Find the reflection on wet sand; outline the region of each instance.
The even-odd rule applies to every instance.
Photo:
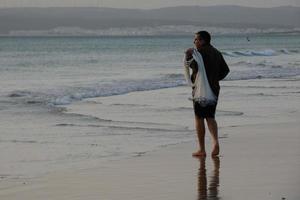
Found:
[[[209,178],[209,184],[207,185],[206,163],[206,157],[201,157],[200,159],[199,157],[200,165],[200,166],[198,174],[198,200],[218,200],[221,198],[218,196],[219,182],[219,177],[220,161],[219,157],[214,157],[212,158],[213,164],[213,169],[210,174],[208,178]]]

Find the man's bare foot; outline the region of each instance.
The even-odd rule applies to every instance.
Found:
[[[218,143],[216,146],[215,144],[211,154],[213,158],[214,157],[215,157],[219,155],[219,153],[220,149]]]
[[[201,150],[198,151],[193,153],[192,156],[197,157],[205,157],[206,156],[206,152],[204,151],[199,151]]]

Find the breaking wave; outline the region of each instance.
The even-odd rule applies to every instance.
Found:
[[[185,84],[185,81],[183,75],[167,76],[155,79],[137,80],[128,80],[120,81],[116,83],[106,84],[96,84],[92,86],[86,87],[72,87],[68,88],[53,90],[49,90],[40,92],[24,91],[14,91],[9,94],[9,97],[22,99],[28,103],[28,104],[32,104],[32,102],[45,104],[50,105],[66,105],[71,103],[75,101],[79,101],[83,99],[97,97],[111,96],[116,95],[125,94],[130,92],[152,90],[166,88],[181,86]]]
[[[65,105],[88,98],[101,97],[125,94],[131,92],[152,90],[182,86],[187,85],[183,74],[168,74],[156,79],[132,80],[125,80],[107,84],[96,84],[89,86],[62,88],[36,92],[23,90],[11,92],[8,96],[15,99],[19,99],[24,101],[28,104],[35,104],[58,105]],[[274,67],[272,64],[266,63],[256,64],[256,68],[248,66],[251,64],[245,63],[249,65],[240,70],[238,69],[232,70],[225,80],[245,80],[250,79],[273,78],[280,78],[300,75],[300,68],[294,67],[286,67],[278,66]]]
[[[295,49],[288,50],[286,49],[272,50],[274,49],[267,49],[263,50],[249,50],[231,51],[223,51],[222,54],[226,56],[234,57],[247,56],[276,56],[282,54],[288,54],[299,53],[299,51]]]

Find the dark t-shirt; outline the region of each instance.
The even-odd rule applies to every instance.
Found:
[[[220,87],[219,82],[221,80],[225,78],[229,72],[230,71],[221,53],[215,48],[211,45],[206,45],[197,51],[201,53],[205,67],[207,78],[212,90],[217,97],[219,96]],[[192,76],[191,78],[193,82],[195,78],[195,75],[198,71],[198,66],[196,61],[193,61],[190,66],[193,70]]]

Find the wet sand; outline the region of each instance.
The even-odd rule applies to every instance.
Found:
[[[26,185],[4,189],[0,191],[0,196],[2,200],[25,199],[31,200],[40,199],[108,199],[114,200],[123,199],[139,199],[143,200],[160,199],[242,199],[299,199],[300,195],[299,191],[300,179],[299,169],[300,165],[300,152],[299,125],[294,123],[282,123],[284,124],[250,125],[242,127],[234,127],[223,129],[225,133],[230,133],[230,137],[220,139],[222,151],[220,157],[214,159],[210,157],[200,159],[191,157],[191,154],[196,146],[196,143],[185,143],[168,147],[162,150],[148,153],[144,155],[123,160],[110,162],[96,168],[81,170],[71,170],[50,174]]]
[[[76,167],[66,170],[61,170],[17,184],[1,183],[0,200],[41,200],[70,200],[83,199],[92,200],[96,199],[107,200],[131,199],[146,200],[161,199],[165,200],[200,199],[221,199],[225,200],[256,199],[283,199],[296,200],[300,199],[299,187],[300,183],[300,146],[299,103],[298,82],[289,80],[257,80],[253,81],[239,81],[235,86],[233,82],[224,82],[222,100],[218,106],[217,117],[220,128],[220,135],[221,155],[213,160],[210,156],[200,159],[191,156],[197,147],[196,140],[187,139],[187,141],[146,152],[141,152],[132,157],[103,162],[99,162],[99,165],[87,165],[81,168]],[[126,117],[126,121],[139,122],[146,122],[155,126],[160,122],[162,127],[188,126],[187,131],[193,131],[192,110],[185,108],[191,106],[189,101],[183,101],[188,95],[187,87],[175,88],[144,92],[139,92],[111,97],[97,98],[79,102],[68,107],[68,112],[73,112],[92,115],[103,119],[119,121]],[[150,112],[141,112],[146,106],[130,106],[132,102],[139,103],[155,109]],[[210,155],[210,138],[207,132],[207,154]],[[107,103],[117,105],[115,109],[106,105]]]

